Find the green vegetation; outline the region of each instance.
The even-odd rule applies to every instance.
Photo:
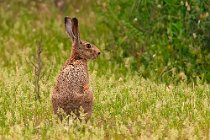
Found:
[[[24,0],[6,1],[2,0],[0,4],[0,97],[0,139],[55,139],[153,139],[210,139],[210,88],[209,84],[210,66],[209,37],[210,21],[209,2],[192,0],[188,2],[184,1],[179,3],[175,0],[153,1],[145,0],[133,2],[129,0],[115,1],[98,1],[84,0],[73,2],[66,0],[64,6],[56,7],[52,1],[32,1]],[[51,97],[51,91],[61,67],[70,54],[70,42],[64,31],[63,19],[66,15],[79,17],[81,30],[81,37],[93,43],[101,49],[102,54],[99,59],[89,62],[89,68],[92,88],[94,92],[94,110],[91,120],[87,123],[75,121],[69,126],[67,121],[60,122],[58,118],[52,114]],[[36,46],[42,46],[41,60],[42,66],[40,83],[40,100],[37,100],[34,91],[34,81],[36,77],[34,70],[36,63]]]
[[[137,70],[141,71],[142,76],[152,78],[155,80],[167,82],[176,82],[184,79],[190,81],[194,80],[198,77],[204,80],[210,81],[210,24],[210,1],[206,0],[199,1],[195,0],[186,1],[168,0],[158,0],[154,1],[148,0],[133,0],[135,1],[128,0],[118,1],[108,0],[108,2],[100,3],[98,11],[101,17],[100,21],[107,29],[107,36],[105,38],[106,48],[113,51],[112,57],[114,57],[116,61],[124,66],[128,62],[124,60],[129,58],[129,69]]]

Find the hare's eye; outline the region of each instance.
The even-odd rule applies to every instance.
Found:
[[[88,47],[86,48],[91,48],[91,45],[89,44],[85,45]]]

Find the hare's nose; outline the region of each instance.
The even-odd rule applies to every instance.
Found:
[[[100,52],[98,52],[98,55],[100,55]]]

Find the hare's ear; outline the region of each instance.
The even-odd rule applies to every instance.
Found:
[[[72,30],[72,27],[73,25],[70,17],[65,17],[64,20],[65,27],[66,31],[69,36],[70,38],[71,36],[72,41],[74,41],[76,37],[75,36]]]
[[[75,18],[71,19],[70,17],[65,17],[64,20],[66,31],[71,38],[74,43],[79,43],[80,40],[79,35],[78,20]]]
[[[79,28],[79,26],[77,18],[72,18],[71,22],[72,20],[72,26],[73,24],[72,29],[73,33],[75,37],[75,41],[79,43],[80,41]]]

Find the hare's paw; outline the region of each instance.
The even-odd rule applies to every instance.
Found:
[[[85,102],[92,102],[93,98],[92,91],[90,90],[88,85],[84,85],[83,87],[84,95]]]
[[[87,84],[86,83],[83,87],[84,94],[85,93],[89,91],[89,85]]]

